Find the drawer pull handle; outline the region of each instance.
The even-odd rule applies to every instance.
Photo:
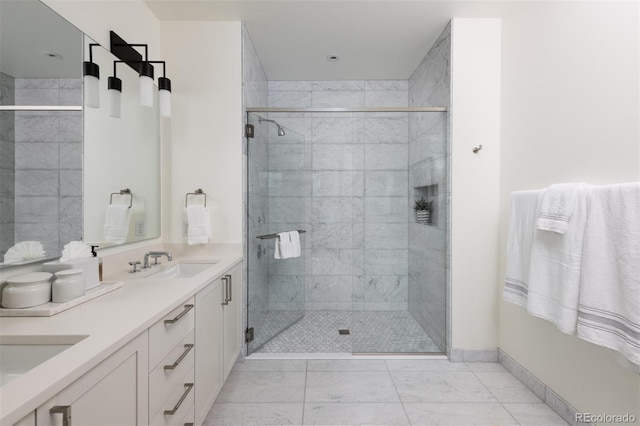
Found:
[[[195,306],[191,304],[187,304],[189,305],[184,305],[184,310],[178,315],[174,318],[173,319],[165,320],[164,321],[165,324],[173,324],[177,322],[179,320],[188,312]]]
[[[193,387],[195,385],[192,383],[186,383],[184,386],[186,390],[180,399],[172,410],[166,410],[164,411],[164,415],[173,415],[177,412],[181,405],[184,401]]]
[[[50,414],[62,414],[63,416],[62,421],[63,419],[62,425],[65,426],[71,426],[71,406],[55,406],[50,409]]]
[[[232,275],[225,275],[227,278],[227,282],[228,290],[227,295],[228,293],[228,302],[232,301]]]
[[[194,423],[184,423],[184,426],[194,426]]]
[[[229,304],[228,290],[229,286],[229,280],[228,275],[221,278],[224,284],[224,302],[222,302],[223,307],[224,306]]]
[[[192,344],[185,344],[184,346],[185,350],[180,356],[173,364],[169,365],[165,365],[164,368],[166,370],[172,370],[176,368],[179,364],[187,355],[190,352],[194,345]]]

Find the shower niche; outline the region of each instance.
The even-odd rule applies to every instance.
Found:
[[[438,218],[438,184],[433,184],[424,186],[414,187],[414,220],[417,224],[432,226],[437,226]]]

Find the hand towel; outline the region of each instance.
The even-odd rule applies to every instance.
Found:
[[[211,235],[211,226],[208,208],[202,205],[194,204],[186,207],[187,212],[188,230],[187,235],[188,245],[201,244],[205,244],[209,242]]]
[[[572,212],[564,234],[536,229],[532,248],[528,284],[527,311],[531,314],[547,320],[553,323],[562,331],[569,334],[575,334],[577,324],[583,242],[587,215],[587,186],[581,185],[576,191],[566,195],[573,201],[559,202],[567,205],[566,209]],[[545,194],[539,208],[543,208]]]
[[[585,340],[617,351],[631,363],[635,371],[640,373],[640,182],[590,187],[588,202],[588,221],[584,239],[581,286],[577,335]]]
[[[507,254],[507,261],[505,281],[503,296],[504,300],[518,305],[526,309],[528,289],[528,280],[531,252],[536,228],[535,225],[539,210],[539,204],[545,190],[533,190],[529,191],[518,191],[510,194],[510,209],[508,225]]]
[[[276,234],[279,236],[275,240],[274,259],[287,259],[293,257],[293,247],[290,240],[290,236],[289,232],[284,232]]]
[[[128,236],[130,219],[130,210],[128,204],[111,204],[107,206],[105,217],[105,223],[104,227],[105,241],[108,243],[117,244],[121,244],[125,242]]]
[[[576,198],[582,192],[586,191],[587,185],[583,183],[566,183],[564,184],[555,184],[550,186],[543,196],[540,208],[540,215],[536,223],[538,229],[561,234],[565,234],[574,209],[576,206]]]
[[[299,232],[297,231],[290,231],[289,234],[289,238],[291,245],[292,253],[292,257],[296,258],[301,256],[301,252],[300,239]]]

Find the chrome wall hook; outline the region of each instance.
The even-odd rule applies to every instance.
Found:
[[[472,151],[477,154],[482,148],[482,145],[477,146],[479,147],[474,147]]]

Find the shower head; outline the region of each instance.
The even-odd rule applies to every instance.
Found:
[[[286,134],[284,128],[280,125],[274,120],[269,119],[265,119],[260,117],[259,120],[259,122],[265,121],[267,122],[271,122],[275,124],[277,126],[278,136],[283,136]]]

